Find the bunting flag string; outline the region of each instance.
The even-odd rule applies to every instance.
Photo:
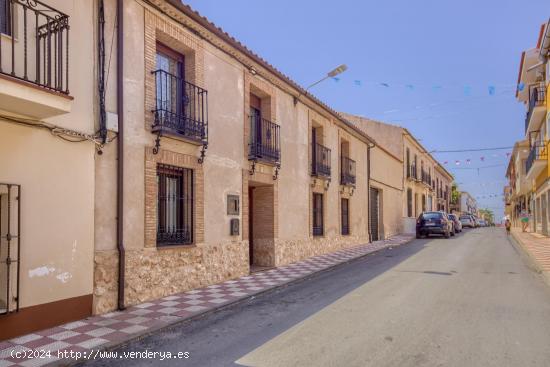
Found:
[[[475,158],[457,159],[452,161],[450,160],[445,160],[443,161],[443,165],[447,165],[454,164],[455,166],[459,166],[464,164],[466,165],[470,165],[475,161],[485,162],[490,158],[505,158],[509,159],[510,155],[511,157],[511,152],[507,152],[503,154],[500,154],[494,153],[489,156],[485,155],[480,156],[474,159]]]
[[[503,195],[505,194],[488,194],[484,195],[480,195],[475,197],[477,199],[495,198],[496,198],[505,196]]]
[[[427,88],[437,92],[443,90],[461,90],[464,96],[471,96],[474,92],[478,91],[486,95],[493,96],[497,95],[497,92],[514,93],[517,91],[522,91],[525,87],[524,83],[514,84],[491,84],[482,86],[480,85],[475,86],[470,84],[464,85],[454,84],[448,85],[436,84],[432,85],[407,83],[397,83],[385,81],[369,81],[358,79],[351,80],[354,86],[360,87],[367,86],[372,86],[386,88],[399,88],[411,91],[423,88]],[[332,77],[332,80],[337,83],[343,80],[341,77]]]
[[[500,180],[496,181],[491,181],[473,182],[469,182],[459,183],[460,186],[467,186],[492,187],[496,186],[498,187],[502,187],[509,182],[507,181],[509,180]]]
[[[483,169],[485,169],[497,167],[502,167],[506,165],[504,164],[497,164],[493,165],[478,167],[451,167],[448,169],[457,170],[477,170],[478,172]],[[460,163],[456,164],[455,162],[456,165],[460,165]]]

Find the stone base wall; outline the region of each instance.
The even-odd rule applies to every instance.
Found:
[[[192,247],[158,248],[147,248],[126,251],[126,290],[125,297],[126,305],[129,306],[221,282],[250,274],[248,241],[215,245],[200,245]],[[367,243],[369,238],[356,236],[343,236],[341,237],[328,237],[299,240],[278,240],[263,242],[261,257],[268,262],[267,266],[281,266],[316,256]],[[94,290],[93,313],[100,314],[116,310],[117,304],[118,254],[116,250],[96,251],[94,262]]]
[[[199,245],[192,247],[158,248],[147,248],[126,251],[126,282],[125,301],[127,306],[133,305],[217,283],[249,274],[248,241],[239,242],[216,245]],[[110,251],[96,251],[94,262],[94,291],[93,314],[99,314],[115,310],[117,305],[118,255],[116,250]]]
[[[368,243],[369,242],[368,237],[352,236],[342,236],[338,237],[326,237],[301,240],[277,240],[276,243],[275,250],[276,266],[280,266],[303,260],[315,256],[337,251],[346,248]]]

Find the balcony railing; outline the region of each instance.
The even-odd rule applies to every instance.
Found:
[[[207,104],[208,100],[207,91],[163,70],[157,70],[153,72],[156,80],[156,105],[153,111],[154,116],[154,120],[152,128],[153,132],[178,136],[200,143],[206,143],[208,134],[208,125]]]
[[[355,161],[345,156],[341,156],[341,185],[355,185],[356,181],[356,174]]]
[[[421,182],[425,184],[430,187],[432,186],[432,184],[431,175],[426,171],[425,170],[421,170]]]
[[[415,165],[413,164],[407,167],[407,177],[408,179],[417,180],[418,176],[417,170]]]
[[[280,126],[257,115],[250,115],[250,124],[251,126],[249,148],[250,146],[249,157],[250,160],[260,160],[273,163],[280,163]]]
[[[327,148],[320,144],[316,143],[313,147],[312,162],[312,175],[317,176],[331,177],[331,149]]]
[[[69,16],[37,0],[1,0],[0,5],[0,32],[7,36],[0,39],[0,73],[64,94],[69,94]]]
[[[526,173],[528,174],[529,172],[536,160],[543,159],[547,159],[548,157],[548,151],[545,142],[536,142],[531,148],[528,157],[526,161]]]
[[[546,98],[546,87],[544,83],[539,83],[530,86],[529,91],[529,103],[528,110],[526,114],[525,125],[525,131],[527,132],[532,114],[535,107],[538,107],[544,105]]]

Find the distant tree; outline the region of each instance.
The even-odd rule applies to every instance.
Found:
[[[460,191],[458,191],[458,186],[454,181],[451,187],[451,199],[450,197],[451,204],[458,204],[460,196]]]
[[[494,214],[492,210],[488,209],[479,209],[479,216],[483,218],[490,223],[494,223]]]

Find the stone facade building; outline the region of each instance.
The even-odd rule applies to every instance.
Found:
[[[511,188],[512,222],[518,226],[520,216],[529,215],[532,220],[529,221],[530,230],[546,236],[550,236],[550,193],[548,182],[550,178],[550,156],[548,152],[550,148],[550,133],[549,129],[550,117],[550,61],[550,22],[540,26],[536,46],[523,52],[521,56],[517,82],[516,99],[524,105],[526,111],[525,120],[520,122],[524,130],[524,134],[516,144],[512,153],[508,167],[507,174]]]
[[[477,216],[478,214],[477,202],[476,201],[468,192],[461,192],[460,195],[460,202],[459,200],[460,206],[460,213],[475,215]]]
[[[441,210],[448,211],[450,203],[450,190],[452,183],[453,177],[419,142],[406,128],[403,133],[405,161],[404,167],[405,177],[404,212],[406,219],[405,231],[410,232],[414,231],[416,219],[421,212],[433,210]]]
[[[369,241],[368,184],[368,155],[373,139],[307,93],[292,81],[212,24],[178,1],[151,0],[146,2],[124,1],[123,77],[124,171],[123,199],[124,305],[131,305],[248,274],[251,269],[273,267]],[[102,157],[96,160],[95,201],[94,313],[117,309],[119,256],[116,222],[116,176],[117,142],[105,148]],[[115,20],[115,1],[105,1],[106,33],[110,33]],[[110,88],[106,98],[107,114],[118,115],[116,88]],[[106,83],[115,85],[115,72]],[[111,49],[110,40],[105,40],[105,49]]]
[[[384,216],[389,215],[392,219],[384,219],[389,225],[388,230],[392,233],[401,232],[414,233],[416,219],[421,212],[435,210],[449,211],[451,186],[453,177],[419,142],[408,130],[402,127],[348,114],[342,114],[349,120],[358,126],[376,141],[377,145],[372,151],[378,152],[372,168],[371,186],[376,187],[378,180],[378,185],[385,186],[384,197],[390,203],[384,204]]]
[[[343,116],[374,139],[377,143],[371,150],[370,193],[369,198],[370,204],[369,208],[370,214],[371,234],[375,238],[386,238],[403,232],[402,202],[403,192],[403,147],[402,128],[355,115],[342,113]]]

